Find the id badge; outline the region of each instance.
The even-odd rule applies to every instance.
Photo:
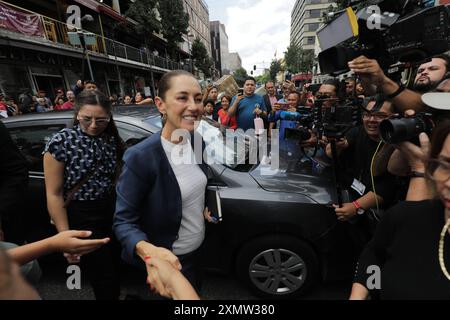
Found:
[[[358,180],[356,179],[355,178],[351,187],[354,190],[360,195],[363,196],[366,190],[366,186]]]

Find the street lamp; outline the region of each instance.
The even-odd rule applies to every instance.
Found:
[[[68,32],[69,40],[71,44],[75,46],[80,45],[83,49],[82,72],[82,76],[84,79],[84,59],[87,59],[88,66],[90,74],[90,80],[95,81],[90,61],[89,54],[87,50],[88,45],[92,46],[97,44],[96,34],[91,33],[87,33],[82,30],[77,28],[75,32]],[[91,15],[85,15],[80,20],[80,28],[82,21],[88,21],[90,22],[94,20]]]

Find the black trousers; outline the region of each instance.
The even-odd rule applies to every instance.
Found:
[[[95,296],[97,300],[117,300],[120,295],[119,264],[119,247],[118,243],[113,236],[112,227],[115,204],[113,197],[107,199],[94,201],[72,201],[67,210],[70,229],[75,230],[85,230],[92,231],[91,239],[99,239],[107,237],[111,238],[111,241],[97,250],[82,257],[80,264],[82,275],[86,275],[94,291]]]

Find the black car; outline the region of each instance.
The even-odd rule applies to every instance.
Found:
[[[205,268],[229,274],[235,274],[257,294],[266,298],[291,298],[302,293],[319,281],[350,280],[354,271],[355,263],[360,248],[356,245],[354,226],[348,223],[339,223],[330,204],[335,201],[335,191],[330,168],[319,174],[315,173],[310,159],[292,157],[281,157],[279,169],[273,172],[269,159],[254,165],[232,165],[210,164],[212,175],[207,188],[212,191],[219,191],[222,207],[223,221],[216,225],[208,224],[205,245]],[[38,240],[55,232],[49,221],[46,203],[42,157],[44,146],[55,133],[73,124],[73,112],[68,111],[20,116],[3,120],[14,140],[29,162],[30,174],[29,192],[24,197],[28,211],[30,241]],[[161,129],[160,115],[155,107],[119,107],[114,110],[114,116],[120,135],[128,146],[141,141]],[[216,124],[204,121],[204,126],[215,128]]]

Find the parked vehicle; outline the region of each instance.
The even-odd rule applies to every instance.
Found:
[[[236,165],[211,164],[212,177],[208,184],[208,190],[219,191],[222,207],[223,221],[216,225],[208,225],[205,246],[204,268],[230,274],[235,274],[255,293],[266,298],[291,298],[301,294],[317,282],[351,279],[359,249],[352,240],[355,234],[352,224],[339,223],[330,204],[334,202],[334,187],[329,168],[320,174],[314,174],[310,160],[291,157],[280,157],[280,169],[273,171],[269,160],[253,165],[246,164]],[[54,134],[63,128],[73,126],[73,111],[20,116],[2,120],[10,131],[12,137],[29,162],[30,174],[29,192],[24,197],[28,211],[29,241],[34,241],[54,233],[56,229],[50,224],[46,204],[42,156],[44,147]],[[128,146],[141,141],[161,129],[160,116],[156,108],[131,107],[115,107],[114,116],[120,135]],[[205,126],[215,128],[218,124],[206,122]]]

